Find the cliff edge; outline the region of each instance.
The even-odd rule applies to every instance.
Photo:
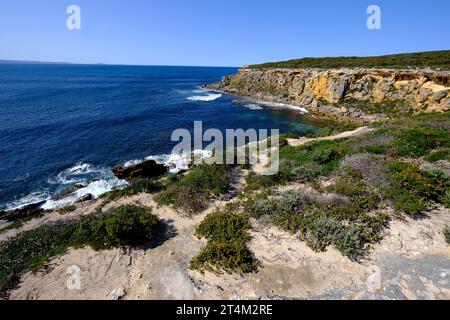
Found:
[[[256,99],[273,102],[284,103],[306,107],[311,113],[349,121],[368,122],[382,118],[392,113],[407,112],[445,112],[450,110],[450,71],[443,71],[428,69],[375,69],[355,68],[317,69],[309,68],[301,69],[295,68],[291,69],[277,68],[270,69],[250,67],[239,69],[236,75],[224,77],[222,81],[207,88]]]

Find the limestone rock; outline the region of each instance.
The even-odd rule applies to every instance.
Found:
[[[109,299],[112,300],[119,300],[126,295],[125,289],[123,288],[115,288],[109,295]]]

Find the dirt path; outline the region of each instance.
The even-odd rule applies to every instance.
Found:
[[[316,138],[307,138],[303,137],[298,139],[288,139],[288,142],[290,146],[297,147],[311,142],[322,141],[327,141],[340,139],[358,136],[366,133],[374,131],[374,129],[369,127],[360,127],[355,130],[341,133],[340,133],[336,135],[324,137]]]

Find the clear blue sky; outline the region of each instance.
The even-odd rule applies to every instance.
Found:
[[[374,0],[370,1],[362,0],[271,0],[97,0],[0,0],[0,59],[55,61],[83,63],[138,64],[157,65],[193,65],[232,66],[310,56],[369,55],[450,49],[450,0]],[[70,32],[66,27],[66,8],[71,4],[80,5],[82,13],[82,30]],[[382,10],[382,30],[371,31],[366,28],[366,10],[369,4],[379,5]]]

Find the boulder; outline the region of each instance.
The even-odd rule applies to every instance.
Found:
[[[7,211],[0,212],[0,220],[13,221],[14,221],[25,218],[33,217],[41,215],[44,211],[44,210],[40,208],[46,201],[41,201],[41,202],[30,204],[15,210]]]
[[[444,91],[440,91],[433,94],[433,99],[435,102],[439,102],[443,99],[447,97],[448,93],[445,89]]]
[[[158,164],[153,160],[149,160],[132,166],[126,167],[117,167],[112,170],[115,175],[120,179],[123,179],[129,181],[136,179],[143,178],[151,178],[160,176],[168,172],[168,167],[162,164]]]
[[[94,200],[94,196],[93,195],[89,193],[90,194],[87,194],[83,196],[79,199],[75,202],[77,203],[80,203],[88,201]]]
[[[121,287],[119,288],[117,288],[110,292],[109,297],[110,300],[115,300],[115,301],[119,300],[126,295],[125,289]]]
[[[65,198],[78,190],[83,188],[87,186],[83,184],[75,184],[69,188],[62,191],[56,195],[52,197],[52,200],[57,201],[62,199]]]

